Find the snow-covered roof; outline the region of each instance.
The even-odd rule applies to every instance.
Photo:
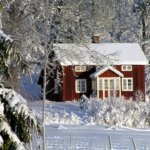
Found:
[[[107,71],[107,70],[111,70],[112,71],[118,75],[122,77],[124,77],[124,76],[121,72],[110,66],[107,66],[107,67],[100,69],[97,70],[97,71],[90,75],[91,78],[95,78],[100,75]]]
[[[58,59],[63,66],[74,65],[107,65],[111,64],[120,65],[144,65],[148,64],[148,61],[141,48],[139,44],[137,43],[92,43],[88,44],[55,44],[54,47],[55,52]]]

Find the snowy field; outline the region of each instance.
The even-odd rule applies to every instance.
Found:
[[[109,149],[118,150],[149,150],[150,148],[150,131],[147,132],[143,131],[123,130],[119,129],[119,130],[109,128],[105,128],[98,126],[47,126],[46,129],[47,141],[46,139],[47,145],[47,149],[50,150],[56,149],[73,150],[79,149],[80,150],[105,150]]]
[[[117,150],[150,150],[150,128],[139,129],[135,128],[121,128],[118,126],[113,126],[101,125],[97,124],[90,120],[88,123],[87,119],[89,114],[85,110],[81,110],[79,103],[75,102],[67,102],[63,103],[49,102],[47,100],[46,105],[46,114],[45,112],[46,118],[46,149],[49,150],[105,150],[110,150],[108,149]],[[41,118],[42,112],[42,101],[35,101],[28,103],[31,108],[32,107],[37,115]],[[40,142],[36,143],[36,147],[40,148]]]

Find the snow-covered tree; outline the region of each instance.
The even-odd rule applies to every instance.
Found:
[[[0,31],[0,70],[1,84],[3,81],[1,80],[7,80],[5,79],[11,78],[12,83],[13,82],[12,77],[11,71],[10,71],[12,68],[17,66],[22,69],[22,70],[27,69],[28,65],[27,64],[25,60],[24,62],[23,56],[15,50],[13,40],[10,36],[6,35],[1,29]]]
[[[18,94],[14,91],[12,90],[8,90],[1,87],[0,92],[0,110],[1,108],[0,115],[0,136],[1,142],[0,146],[2,150],[13,149],[21,150],[26,149],[30,149],[29,143],[34,135],[34,133],[38,134],[40,130],[40,125],[37,120],[33,115],[31,111],[28,107],[26,101]],[[14,75],[13,77],[10,70],[12,67],[16,67],[21,70],[24,71],[28,66],[26,62],[23,58],[23,56],[21,52],[17,50],[16,50],[15,46],[14,37],[6,35],[2,30],[2,26],[1,25],[0,32],[0,74],[1,78],[0,82],[2,83],[5,79],[8,80],[8,78],[14,79]],[[1,22],[2,24],[2,20],[0,20]]]
[[[0,146],[2,150],[12,149],[21,150],[29,149],[29,146],[31,149],[31,145],[29,145],[30,142],[34,136],[34,132],[37,136],[39,133],[40,129],[40,125],[30,109],[28,107],[25,99],[24,99],[18,94],[15,91],[11,90],[3,90],[3,92],[1,88],[0,99],[0,130],[1,144]]]
[[[15,3],[17,3],[17,1],[1,1],[0,6],[1,7],[0,12],[0,16],[1,28],[0,26],[1,33],[0,38],[2,39],[1,42],[1,46],[3,46],[1,49],[3,56],[1,55],[1,59],[3,57],[3,61],[0,62],[3,63],[3,68],[5,64],[5,69],[2,70],[4,71],[8,78],[3,78],[3,83],[7,84],[7,86],[9,85],[13,86],[16,90],[18,90],[19,82],[18,84],[19,77],[19,73],[20,67],[23,71],[23,72],[27,71],[27,68],[29,68],[28,64],[24,56],[24,53],[20,49],[22,45],[20,45],[21,38],[26,37],[24,35],[22,25],[20,28],[20,24],[25,23],[20,21],[23,19],[20,16],[20,10],[21,12],[19,5],[16,6]],[[22,32],[22,35],[19,34]],[[5,36],[7,35],[5,34],[9,35],[10,36]],[[18,8],[18,9],[15,8],[19,7]],[[7,37],[8,37],[10,38],[8,39]]]

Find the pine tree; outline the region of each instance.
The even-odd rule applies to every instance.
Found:
[[[23,71],[27,71],[27,70],[29,67],[27,63],[23,58],[23,56],[19,52],[15,50],[13,42],[13,39],[9,36],[5,34],[1,29],[0,31],[0,73],[1,81],[2,83],[5,79],[12,78],[12,76],[10,70],[11,68],[18,67]]]
[[[31,131],[35,131],[33,132],[38,133],[40,132],[40,128],[38,123],[36,119],[33,115],[31,111],[27,106],[26,101],[18,94],[15,91],[11,90],[8,91],[4,90],[0,95],[0,105],[1,109],[0,116],[0,137],[1,137],[3,141],[1,146],[2,150],[11,150],[9,149],[16,150],[14,149],[21,150],[28,149],[28,144],[33,136]]]
[[[32,137],[31,132],[32,131],[40,132],[39,131],[39,125],[36,120],[32,113],[27,106],[26,102],[25,101],[21,96],[11,89],[10,90],[1,88],[0,91],[0,136],[2,140],[1,145],[0,145],[2,150],[13,150],[17,149],[19,150],[23,149],[27,149],[25,145],[29,143]],[[25,64],[23,61],[21,54],[17,53],[14,49],[13,44],[13,39],[8,36],[1,30],[0,31],[0,74],[2,79],[5,78],[11,77],[11,75],[9,71],[9,68],[12,64],[20,67],[22,70],[26,68]]]

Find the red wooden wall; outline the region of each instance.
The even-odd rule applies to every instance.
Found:
[[[143,65],[133,65],[132,67],[132,71],[123,71],[121,70],[121,66],[116,66],[115,68],[124,74],[125,79],[126,78],[130,77],[128,78],[133,78],[133,91],[122,91],[122,95],[126,97],[127,98],[133,97],[134,99],[135,93],[138,90],[140,90],[144,95],[145,98],[145,66]]]
[[[75,80],[78,79],[86,79],[87,81],[87,93],[85,93],[85,95],[90,96],[91,93],[92,95],[92,88],[91,90],[92,86],[91,84],[90,73],[91,75],[94,71],[95,73],[95,66],[94,68],[91,66],[87,67],[87,71],[85,72],[75,72],[74,70],[74,66],[66,66],[68,67],[63,67],[63,73],[64,71],[63,76],[63,99],[66,100],[79,100],[79,99],[83,93],[76,93],[75,90]]]
[[[95,66],[87,66],[88,70],[85,72],[78,73],[74,71],[74,66],[66,66],[64,67],[63,68],[62,85],[60,88],[60,93],[56,94],[54,94],[54,91],[52,91],[47,95],[47,99],[57,101],[65,101],[78,100],[81,96],[83,94],[77,93],[75,91],[75,79],[87,79],[87,93],[85,93],[85,95],[90,96],[92,93],[92,87],[91,82],[90,75],[95,72],[96,68]],[[144,95],[145,93],[145,67],[142,65],[133,65],[132,68],[134,70],[130,71],[123,71],[121,70],[121,66],[117,65],[119,66],[115,66],[115,68],[124,74],[124,77],[129,77],[133,78],[133,91],[122,91],[122,95],[126,97],[127,98],[134,97],[135,92],[138,90],[142,91]],[[107,71],[100,76],[102,77],[117,77],[118,75],[111,71]],[[51,88],[54,86],[54,82],[52,78],[51,77],[50,82],[47,88]]]

